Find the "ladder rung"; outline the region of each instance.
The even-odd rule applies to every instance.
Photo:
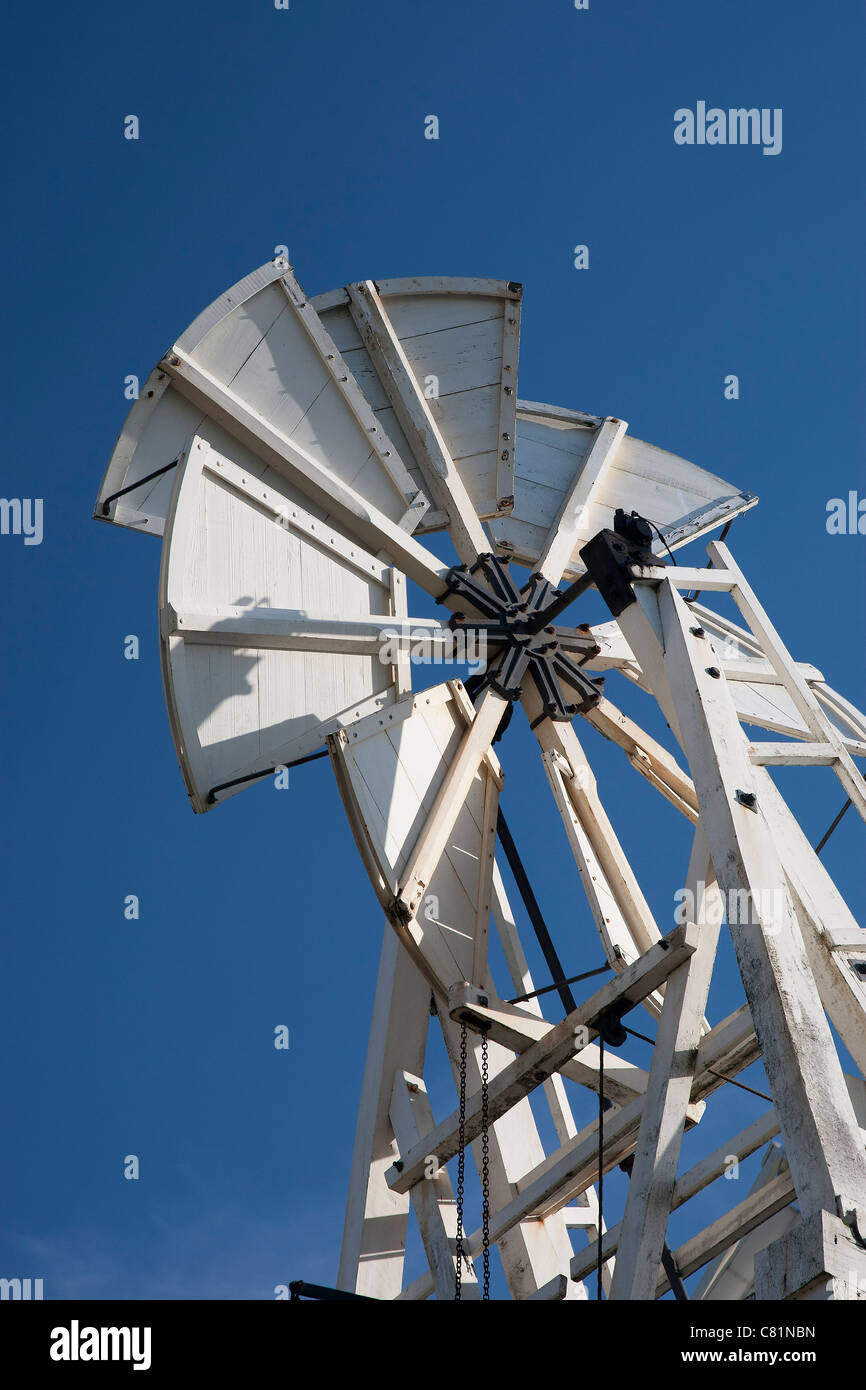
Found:
[[[839,754],[838,749],[830,743],[808,742],[782,742],[761,741],[750,744],[749,754],[752,764],[761,766],[774,765],[831,765],[837,761]]]

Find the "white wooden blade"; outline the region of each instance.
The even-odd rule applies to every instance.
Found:
[[[147,383],[130,413],[112,457],[99,494],[95,516],[138,528],[159,532],[170,494],[165,474],[110,502],[112,495],[176,460],[187,437],[195,431],[220,451],[228,452],[232,423],[188,390],[184,377],[172,379],[178,362],[187,363],[230,391],[245,409],[291,440],[392,520],[400,521],[417,501],[417,490],[397,450],[373,415],[368,403],[285,261],[277,260],[252,273],[205,310],[184,333]],[[258,475],[264,470],[254,451],[236,460]]]
[[[522,286],[516,283],[486,279],[450,277],[415,277],[375,281],[375,289],[391,330],[431,414],[462,485],[480,519],[503,514],[513,505],[514,447]],[[313,303],[390,437],[416,457],[409,469],[418,487],[425,491],[424,458],[418,451],[410,429],[403,435],[399,407],[395,413],[391,381],[365,337],[363,319],[351,310],[356,286],[317,297]],[[420,524],[419,531],[442,528],[448,521],[444,510],[435,502]]]
[[[659,527],[672,550],[756,504],[757,497],[673,454],[623,433],[613,454],[607,456],[602,477],[595,477],[600,455],[595,442],[611,423],[594,416],[522,400],[518,405],[513,510],[489,525],[499,548],[510,557],[535,569],[553,549],[557,567],[562,561],[565,577],[572,579],[585,572],[578,551],[599,530],[612,528],[615,509],[635,510]],[[556,544],[552,531],[559,524],[568,534],[568,547]],[[660,554],[666,553],[663,544],[657,540],[652,547]],[[559,552],[568,548],[567,560]],[[581,483],[587,467],[586,486]]]
[[[333,761],[347,814],[373,885],[405,945],[433,985],[444,997],[452,983],[471,979],[479,920],[479,897],[489,893],[486,867],[489,845],[490,801],[486,795],[488,778],[501,786],[501,772],[495,754],[488,748],[469,783],[468,793],[456,793],[457,809],[443,849],[432,870],[425,870],[423,887],[410,920],[401,922],[394,914],[394,902],[422,844],[428,840],[428,827],[441,811],[440,794],[458,760],[467,730],[473,726],[475,712],[459,680],[426,690],[329,738]]]
[[[417,440],[405,434],[386,387],[392,385],[374,362],[351,315],[349,291],[342,289],[306,300],[285,261],[276,260],[251,273],[210,305],[177,341],[178,351],[240,395],[246,405],[306,448],[321,448],[321,459],[348,479],[351,474],[363,497],[397,520],[411,511],[410,529],[437,530],[449,523],[445,510],[431,504]],[[501,514],[512,502],[521,286],[505,281],[441,278],[381,281],[376,288],[402,353],[478,516]],[[159,536],[164,530],[173,481],[171,472],[150,476],[175,460],[189,435],[196,430],[221,452],[230,449],[224,426],[186,396],[165,368],[170,356],[145,381],[124,425],[100,487],[95,517]],[[312,323],[321,351],[297,321],[300,315]],[[256,472],[255,450],[237,460]],[[357,448],[366,462],[359,480]],[[351,419],[361,420],[360,440]]]
[[[327,733],[394,701],[394,670],[356,641],[346,644],[338,635],[356,619],[358,632],[369,643],[369,619],[393,612],[392,569],[297,501],[276,476],[253,477],[195,435],[181,461],[164,544],[160,591],[160,622],[164,683],[175,744],[194,810],[202,813],[250,783],[246,779],[320,748]],[[277,620],[293,613],[300,619],[299,650],[273,637]],[[323,643],[302,626],[310,613],[337,636]],[[207,619],[193,622],[187,635],[183,620],[216,612],[230,615],[208,633]]]

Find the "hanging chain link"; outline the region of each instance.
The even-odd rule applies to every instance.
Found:
[[[467,1067],[467,1026],[464,1022],[461,1026],[459,1074],[459,1141],[456,1210],[455,1269],[455,1300],[460,1301],[462,1296],[463,1231],[465,1160],[466,1083]]]
[[[490,1300],[490,1218],[489,1185],[490,1168],[489,1159],[489,1074],[488,1041],[486,1034],[482,1034],[481,1047],[482,1149],[482,1200],[483,1262],[483,1300]]]

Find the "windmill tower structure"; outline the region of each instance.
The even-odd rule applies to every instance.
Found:
[[[517,386],[522,287],[515,282],[437,277],[361,282],[309,300],[284,259],[259,268],[204,310],[153,370],[120,433],[96,502],[98,519],[162,537],[158,630],[171,730],[193,810],[203,814],[284,767],[327,756],[385,924],[336,1284],[343,1295],[406,1300],[485,1298],[494,1245],[512,1298],[654,1300],[704,1270],[697,1297],[866,1299],[866,930],[859,925],[772,778],[775,766],[831,766],[856,812],[866,819],[866,788],[854,759],[866,755],[866,719],[811,666],[794,660],[724,539],[710,539],[706,566],[676,564],[675,551],[755,506],[756,496],[629,434],[625,421],[520,399]],[[508,771],[502,731],[513,713],[531,727],[563,832],[549,852],[571,858],[605,959],[592,978],[568,979],[499,801]],[[586,724],[621,747],[631,767],[690,824],[693,845],[676,929],[662,933],[610,820],[580,737]],[[683,1140],[712,1105],[724,1108],[742,1070],[761,1058],[772,1097],[766,1113],[691,1166]],[[676,1249],[667,1246],[668,1217],[722,1175],[732,1155],[742,1160],[776,1140],[750,1193]],[[729,931],[743,987],[741,1006],[721,1021],[705,1013],[720,932]],[[616,706],[608,691],[619,680],[638,686],[657,704],[679,748],[676,756]],[[434,658],[482,650],[485,668],[474,680],[413,685],[418,643]],[[440,1029],[452,1065],[456,1096],[450,1112],[435,1116],[424,1078],[429,1029]],[[552,979],[534,982],[500,867],[507,863]],[[621,1054],[636,1011],[655,1032],[648,1071]],[[427,1271],[407,1282],[403,1261],[411,1208],[426,1252]],[[627,1171],[628,1197],[612,1223],[602,1197],[605,1173]],[[580,597],[595,588],[611,617],[592,626],[580,621]],[[481,1222],[467,1221],[466,1161],[478,1167]],[[437,604],[433,616],[411,616],[409,595],[419,589]],[[596,1095],[597,1113],[579,1127],[572,1097]],[[556,1142],[545,1142],[533,1106],[543,1096]],[[446,532],[455,553],[447,563],[424,540]],[[861,1074],[845,1075],[833,1028]],[[737,605],[736,623],[713,607],[721,594]]]

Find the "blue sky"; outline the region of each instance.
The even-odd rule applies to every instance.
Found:
[[[145,374],[200,309],[284,243],[309,294],[362,278],[423,274],[486,275],[525,283],[520,395],[628,420],[632,433],[686,456],[761,497],[759,508],[735,523],[729,542],[794,653],[862,705],[863,536],[826,534],[827,500],[863,490],[863,11],[851,0],[820,8],[801,0],[705,5],[595,0],[581,13],[567,0],[362,4],[341,0],[181,2],[159,15],[93,0],[86,6],[17,7],[7,20],[3,84],[5,380],[3,493],[45,500],[42,545],[0,536],[7,587],[4,746],[6,881],[2,963],[3,1128],[0,1275],[44,1277],[46,1297],[265,1297],[293,1277],[333,1283],[382,924],[325,762],[296,771],[288,794],[261,785],[206,818],[190,814],[165,717],[156,638],[157,543],[92,522],[94,493],[126,410],[124,376]],[[530,735],[513,720],[503,802],[567,967],[590,968],[601,956]],[[683,825],[589,729],[585,738],[609,812],[664,928],[689,855]],[[783,151],[674,144],[674,111],[698,103],[783,109]],[[824,769],[781,780],[814,841],[828,827],[844,795]],[[760,1113],[763,1104],[737,1091],[716,1102],[684,1151],[694,1160]],[[824,854],[856,911],[863,907],[857,823],[848,816]],[[732,1202],[728,1183],[671,1219],[672,1243]],[[710,1010],[717,1020],[741,1001],[729,947],[721,954]],[[620,703],[655,729],[647,701],[627,690]],[[141,1180],[123,1180],[123,1157],[140,1155]],[[140,661],[123,660],[123,638],[140,636]],[[140,896],[140,921],[124,921],[123,898]],[[288,1054],[271,1046],[278,1023],[291,1029]],[[575,244],[590,246],[590,269],[573,269]],[[440,140],[423,139],[426,114],[440,116]],[[740,400],[723,398],[726,374],[740,376]],[[140,117],[140,140],[122,138],[127,114]]]

